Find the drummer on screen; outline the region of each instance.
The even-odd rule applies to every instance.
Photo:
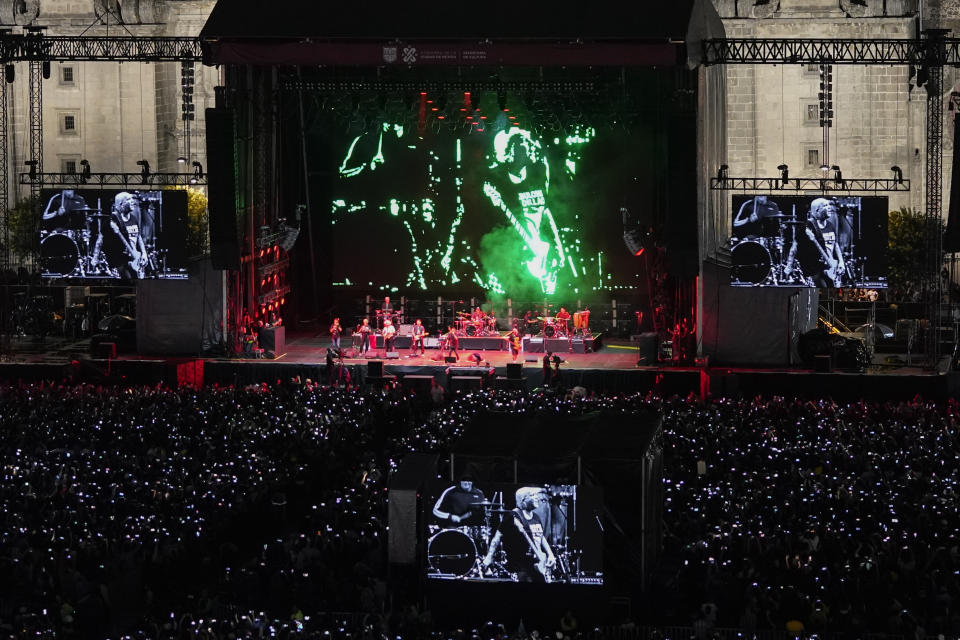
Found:
[[[749,236],[766,236],[770,234],[769,222],[777,223],[783,216],[779,207],[775,202],[768,200],[767,196],[758,195],[742,204],[735,217],[733,223],[734,235],[742,239]]]
[[[432,513],[442,526],[451,527],[483,524],[484,511],[482,507],[485,500],[483,492],[473,486],[473,477],[464,473],[458,483],[446,489],[439,497],[434,505]]]

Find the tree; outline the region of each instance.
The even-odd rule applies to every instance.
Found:
[[[187,222],[186,243],[187,255],[194,257],[204,255],[208,252],[209,245],[207,208],[209,200],[203,190],[196,187],[171,187],[173,189],[186,191],[188,200],[187,205]]]
[[[943,234],[943,221],[933,221],[927,218],[924,213],[907,207],[902,206],[900,210],[890,212],[888,223],[889,238],[888,251],[888,278],[890,298],[896,300],[915,301],[920,299],[925,288],[925,283],[939,277],[939,269],[943,262],[943,252],[936,263],[936,268],[932,270],[928,259],[927,238],[929,225],[934,224],[938,227],[931,232]]]
[[[19,262],[35,258],[39,248],[39,240],[38,236],[41,211],[32,198],[18,200],[12,207],[7,210],[7,221],[10,240],[10,248],[11,258],[17,258]]]

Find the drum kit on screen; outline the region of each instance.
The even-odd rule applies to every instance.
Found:
[[[427,557],[429,576],[439,578],[502,581],[517,581],[517,575],[508,570],[506,553],[502,544],[494,551],[493,562],[487,567],[483,567],[483,559],[487,554],[501,518],[512,518],[511,510],[504,508],[502,494],[497,493],[492,501],[487,500],[470,504],[483,510],[483,525],[448,528],[432,525],[428,527]],[[576,568],[581,552],[570,547],[568,534],[550,542],[557,563],[545,577],[548,582],[568,582],[575,581]],[[560,506],[564,513],[573,511],[567,503],[573,500],[572,494],[553,492],[549,499]]]

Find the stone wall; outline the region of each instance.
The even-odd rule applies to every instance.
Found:
[[[147,159],[153,171],[189,171],[191,159],[206,165],[203,118],[204,108],[213,105],[213,87],[218,84],[219,72],[215,68],[194,64],[196,83],[194,99],[196,119],[191,125],[189,146],[181,113],[181,92],[180,63],[53,62],[49,79],[43,81],[43,112],[44,172],[60,172],[68,161],[88,160],[93,172],[138,172],[137,160]],[[125,24],[117,24],[116,0],[41,0],[37,24],[48,25],[47,35],[197,36],[216,0],[147,0],[118,2]],[[16,80],[9,88],[11,199],[27,197],[30,186],[18,184],[18,174],[26,170],[25,162],[30,156],[29,129],[28,64],[18,63],[15,67]],[[75,115],[75,130],[63,130],[63,115]],[[0,17],[12,11],[10,0],[0,0]],[[190,152],[187,165],[178,165],[177,156],[185,155],[188,147]],[[137,8],[141,22],[135,21]]]
[[[880,178],[891,176],[890,166],[898,165],[913,185],[910,193],[888,194],[891,210],[904,206],[925,210],[925,183],[926,89],[914,87],[907,66],[839,65],[833,66],[834,125],[829,132],[829,150],[826,156],[816,110],[820,80],[816,66],[784,65],[728,65],[727,70],[727,112],[729,176],[776,176],[779,163],[788,164],[791,176],[815,177],[821,174],[813,160],[841,167],[844,177]],[[923,15],[923,28],[946,28],[960,34],[960,0],[931,0],[921,5],[915,0],[868,0],[866,8],[843,0],[782,0],[758,7],[746,0],[714,0],[729,37],[784,38],[915,38],[918,18]],[[960,73],[948,67],[944,78],[943,211],[948,211],[953,161],[953,112],[948,110],[950,88],[960,89]]]

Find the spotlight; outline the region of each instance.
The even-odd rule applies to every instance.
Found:
[[[150,170],[149,162],[145,159],[137,160],[135,164],[141,167],[141,172],[142,180],[143,184],[147,184],[148,180],[149,180]]]
[[[900,167],[896,165],[891,167],[891,170],[894,174],[894,178],[897,184],[903,184],[903,175],[902,171]]]
[[[186,164],[187,160],[184,156],[178,156],[177,161],[178,164]]]
[[[827,164],[823,163],[825,164],[821,164],[820,169],[821,171],[826,172],[830,170],[830,168]]]
[[[782,184],[785,185],[789,182],[788,164],[780,164],[777,168],[781,173]]]
[[[85,159],[81,159],[80,163],[81,171],[81,182],[85,182],[90,179],[92,175],[91,168],[89,162]]]
[[[722,181],[727,180],[728,164],[721,164],[718,170],[717,175],[717,179]]]
[[[835,172],[834,180],[838,182],[842,182],[842,173],[840,167],[837,165],[833,165],[829,168]]]

